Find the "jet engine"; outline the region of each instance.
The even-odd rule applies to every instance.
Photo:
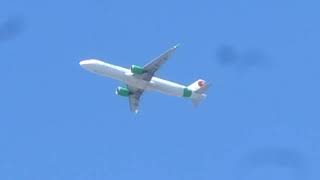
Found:
[[[115,93],[120,96],[128,97],[130,94],[130,92],[128,88],[120,87],[117,88]]]
[[[145,72],[144,68],[136,65],[132,65],[131,68],[130,67],[132,73],[135,74],[141,74],[145,73]]]

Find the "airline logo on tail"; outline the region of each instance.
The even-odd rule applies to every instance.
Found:
[[[187,87],[189,88],[187,89],[193,90],[191,91],[197,92],[204,88],[206,88],[208,85],[205,80],[200,79],[196,81]]]
[[[198,85],[199,87],[203,87],[204,86],[206,82],[203,80],[198,80]]]

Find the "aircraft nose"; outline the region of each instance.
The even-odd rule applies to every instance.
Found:
[[[85,67],[87,65],[91,63],[87,60],[81,60],[83,61],[79,61],[81,62],[79,63],[81,67]]]
[[[92,60],[81,60],[83,61],[79,61],[81,62],[79,63],[81,67],[87,70],[91,69],[95,66],[96,62]]]
[[[94,59],[86,59],[88,60],[83,60],[79,62],[80,66],[85,67],[93,66],[101,64],[102,62],[98,60]]]
[[[79,62],[79,65],[84,69],[90,71],[93,69],[94,65],[90,60],[83,60]]]

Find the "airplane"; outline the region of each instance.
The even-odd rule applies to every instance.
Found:
[[[80,61],[80,66],[85,69],[96,74],[108,77],[117,80],[124,82],[126,85],[125,87],[117,86],[115,93],[120,96],[128,97],[130,110],[132,112],[138,113],[138,110],[140,98],[143,95],[144,91],[157,91],[164,94],[173,96],[182,97],[188,98],[192,100],[194,107],[202,100],[206,98],[205,91],[208,89],[209,85],[205,80],[200,79],[188,86],[183,85],[173,82],[156,77],[155,76],[156,71],[164,64],[175,51],[179,45],[174,46],[150,62],[143,66],[133,65],[129,69],[111,64],[95,59],[89,59]]]

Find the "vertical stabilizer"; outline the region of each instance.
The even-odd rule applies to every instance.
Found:
[[[209,88],[209,84],[207,84],[205,80],[200,79],[196,81],[195,82],[188,86],[188,89],[192,90],[194,94],[193,99],[192,97],[192,102],[194,106],[197,106],[200,102],[206,98],[206,94],[204,94],[207,89]]]
[[[201,94],[205,92],[208,89],[209,85],[210,84],[207,84],[205,80],[200,79],[196,81],[195,82],[188,86],[188,89],[192,90],[193,92]]]

